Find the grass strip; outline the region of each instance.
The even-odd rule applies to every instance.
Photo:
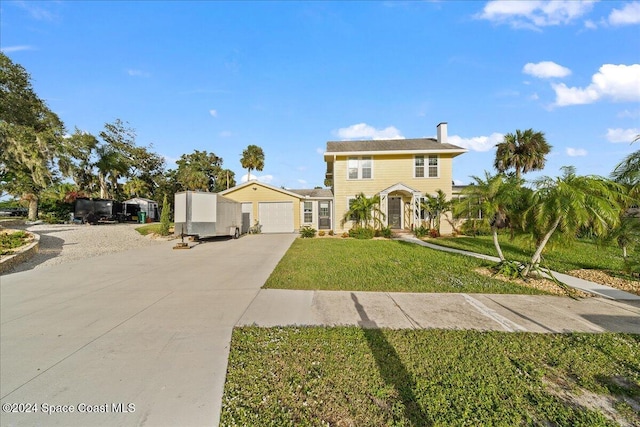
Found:
[[[244,327],[235,329],[233,333],[221,415],[221,426],[411,426],[528,425],[591,426],[640,425],[640,335],[620,334],[546,334],[435,330],[406,330],[306,327],[270,328]]]
[[[332,239],[296,239],[264,285],[265,288],[315,290],[382,291],[389,292],[447,292],[521,294],[544,294],[537,289],[497,280],[474,272],[478,268],[489,265],[486,261],[466,256],[446,253],[402,241],[387,240]]]

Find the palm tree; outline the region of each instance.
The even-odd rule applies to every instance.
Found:
[[[97,146],[96,153],[98,157],[94,165],[98,171],[98,178],[100,189],[100,197],[105,199],[110,197],[109,186],[110,183],[114,192],[117,186],[117,180],[128,172],[128,163],[122,154],[107,145]]]
[[[441,215],[450,210],[453,202],[446,200],[446,194],[440,189],[438,189],[435,196],[426,195],[425,201],[421,203],[421,207],[428,213],[429,217],[430,229],[433,222],[433,228],[435,228],[439,235],[440,231]]]
[[[262,171],[264,167],[264,163],[265,157],[264,153],[261,147],[254,145],[250,145],[242,152],[242,157],[240,161],[242,167],[248,169],[247,181],[249,181],[251,176],[251,170]]]
[[[473,175],[474,184],[466,187],[461,193],[466,197],[453,206],[457,216],[468,216],[477,212],[479,208],[483,214],[483,221],[489,222],[492,232],[494,245],[501,261],[505,260],[498,238],[498,230],[508,227],[516,214],[518,205],[524,190],[521,187],[521,180],[507,177],[503,174],[492,175],[485,171],[485,179]],[[469,200],[478,202],[469,204]]]
[[[525,220],[534,225],[540,232],[541,238],[529,264],[525,268],[523,273],[525,277],[531,270],[539,265],[542,252],[552,235],[558,230],[567,235],[574,236],[580,227],[590,226],[595,235],[603,235],[618,224],[621,210],[617,196],[623,192],[624,188],[619,184],[598,176],[576,176],[574,167],[563,167],[563,176],[555,178],[543,177],[533,182],[536,188],[532,195],[530,206],[526,211]]]
[[[520,179],[522,173],[543,169],[546,161],[545,157],[550,151],[552,147],[547,142],[543,132],[535,131],[531,128],[524,131],[516,130],[515,134],[509,133],[504,136],[503,142],[496,144],[497,149],[494,166],[498,172],[502,173],[515,168],[516,179]]]
[[[385,217],[384,213],[380,210],[380,199],[379,194],[369,198],[365,194],[361,192],[349,203],[349,209],[345,213],[341,221],[342,226],[349,221],[355,222],[356,226],[363,228],[368,227],[371,223],[375,229],[375,227],[381,225],[382,221]]]

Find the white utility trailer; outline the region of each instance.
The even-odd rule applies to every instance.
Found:
[[[174,217],[175,233],[200,238],[220,236],[231,236],[238,239],[242,225],[242,204],[214,193],[194,191],[184,191],[175,194]]]

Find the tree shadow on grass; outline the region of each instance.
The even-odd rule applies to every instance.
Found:
[[[358,323],[361,327],[370,349],[373,355],[382,378],[386,384],[392,386],[395,390],[404,407],[404,418],[408,421],[410,426],[431,426],[432,424],[418,402],[414,391],[416,386],[416,382],[411,373],[407,370],[395,349],[388,341],[381,329],[377,326],[376,322],[370,319],[354,293],[351,293],[351,299],[354,301],[355,307],[361,319]]]

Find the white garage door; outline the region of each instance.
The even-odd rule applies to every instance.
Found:
[[[293,202],[261,202],[259,205],[259,221],[262,227],[261,231],[264,233],[275,233],[286,232],[290,233],[294,231],[293,206]]]

